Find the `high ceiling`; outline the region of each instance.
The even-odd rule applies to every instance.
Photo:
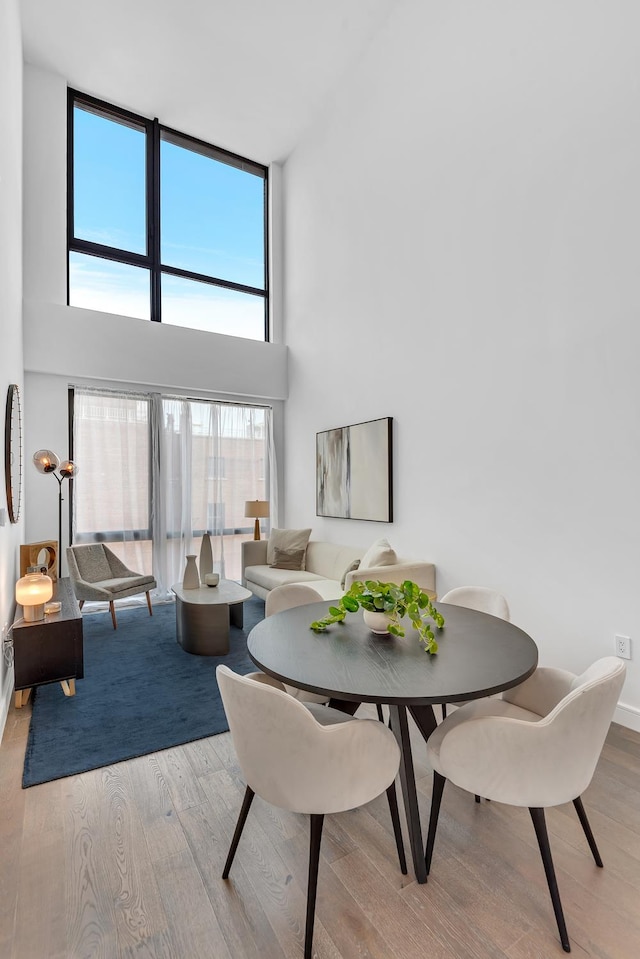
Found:
[[[162,123],[264,163],[285,159],[300,139],[325,99],[364,49],[398,0],[102,0],[21,0],[25,61],[62,75],[71,86],[149,117],[157,116]]]

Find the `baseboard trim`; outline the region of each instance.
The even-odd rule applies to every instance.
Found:
[[[614,721],[621,725],[634,730],[640,732],[640,709],[626,704],[618,703],[614,717]]]
[[[2,690],[2,695],[0,701],[0,741],[2,740],[10,706],[14,683],[14,670],[13,665],[8,668],[4,678],[4,687]]]

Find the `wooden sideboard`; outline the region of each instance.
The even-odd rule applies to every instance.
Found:
[[[83,678],[83,635],[82,616],[69,577],[54,582],[54,599],[62,604],[59,612],[45,615],[45,619],[35,622],[25,622],[22,618],[22,607],[18,606],[12,630],[13,634],[16,709],[22,707],[28,700],[32,687],[59,681],[66,696],[75,695],[75,680]]]

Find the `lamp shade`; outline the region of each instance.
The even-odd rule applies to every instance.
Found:
[[[264,518],[269,516],[269,501],[253,500],[245,502],[245,516],[253,518]]]
[[[60,462],[59,458],[52,450],[42,449],[35,452],[33,456],[33,462],[37,470],[42,473],[47,473],[52,472],[59,466]]]
[[[79,467],[72,460],[66,460],[61,462],[59,468],[60,475],[64,478],[72,478],[76,476],[79,471]]]
[[[27,574],[17,581],[15,590],[16,602],[23,607],[25,621],[29,622],[44,619],[44,604],[53,596],[53,584],[51,578],[39,572]]]

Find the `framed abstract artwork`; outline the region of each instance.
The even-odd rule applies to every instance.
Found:
[[[386,417],[316,433],[316,516],[376,521],[389,523],[393,521],[392,491],[392,417]]]

